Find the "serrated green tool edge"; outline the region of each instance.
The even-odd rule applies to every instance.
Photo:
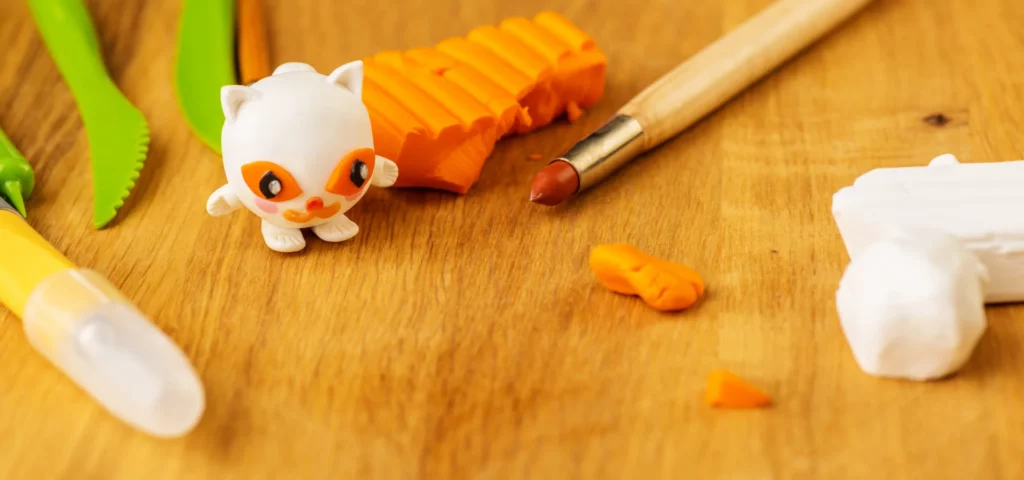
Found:
[[[122,93],[107,72],[89,12],[81,0],[28,0],[29,7],[49,52],[73,95],[85,125],[92,167],[94,210],[93,221],[96,228],[101,229],[113,220],[134,186],[148,153],[149,129],[145,117]]]

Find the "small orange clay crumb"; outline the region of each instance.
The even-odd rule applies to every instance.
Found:
[[[581,118],[583,114],[583,110],[574,102],[569,102],[566,107],[566,111],[567,117],[570,122],[574,122]]]
[[[533,161],[540,160],[543,158],[543,155],[538,153],[533,153],[528,156],[529,160],[535,160]]]
[[[652,257],[627,244],[612,244],[594,247],[590,254],[590,267],[605,287],[619,293],[639,296],[650,306],[661,311],[677,311],[691,306],[704,294],[704,281],[697,272],[683,265],[672,263]]]
[[[767,406],[772,403],[771,397],[756,387],[748,383],[731,372],[724,370],[717,370],[709,374],[706,395],[706,404],[715,407],[740,408],[751,408]]]

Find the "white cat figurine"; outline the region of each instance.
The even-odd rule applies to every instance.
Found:
[[[310,227],[321,240],[332,242],[348,240],[358,234],[358,226],[343,214],[361,200],[370,186],[391,187],[397,179],[398,168],[394,161],[375,155],[370,119],[362,100],[363,66],[361,61],[353,61],[338,68],[326,76],[301,63],[286,63],[277,68],[272,75],[247,86],[235,85],[222,87],[221,102],[226,119],[222,131],[222,153],[227,183],[212,194],[207,203],[207,212],[214,216],[226,215],[244,206],[262,219],[262,234],[268,247],[279,252],[297,252],[306,245],[301,229]]]

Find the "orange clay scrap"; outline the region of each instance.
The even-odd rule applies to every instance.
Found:
[[[758,388],[752,385],[731,372],[724,370],[716,370],[709,375],[705,401],[709,406],[731,408],[754,408],[767,406],[772,403],[771,397]]]
[[[497,26],[482,26],[470,31],[466,38],[449,38],[430,48],[382,52],[364,60],[364,81],[363,100],[370,114],[377,154],[396,161],[401,172],[395,186],[432,188],[465,194],[477,180],[484,163],[498,140],[507,135],[528,133],[549,124],[561,115],[574,120],[600,99],[604,91],[606,58],[590,37],[557,13],[543,12],[532,19],[510,17]]]
[[[591,251],[589,263],[592,270],[603,285],[607,288],[618,293],[638,296],[651,307],[660,311],[678,311],[692,306],[704,294],[705,283],[698,273],[688,267],[655,258],[627,244],[612,244],[594,247]]]

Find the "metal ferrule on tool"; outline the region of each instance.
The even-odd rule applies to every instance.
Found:
[[[559,159],[569,163],[578,171],[580,184],[579,190],[583,190],[600,181],[641,153],[645,150],[643,127],[634,117],[619,113],[598,129],[577,143]]]

